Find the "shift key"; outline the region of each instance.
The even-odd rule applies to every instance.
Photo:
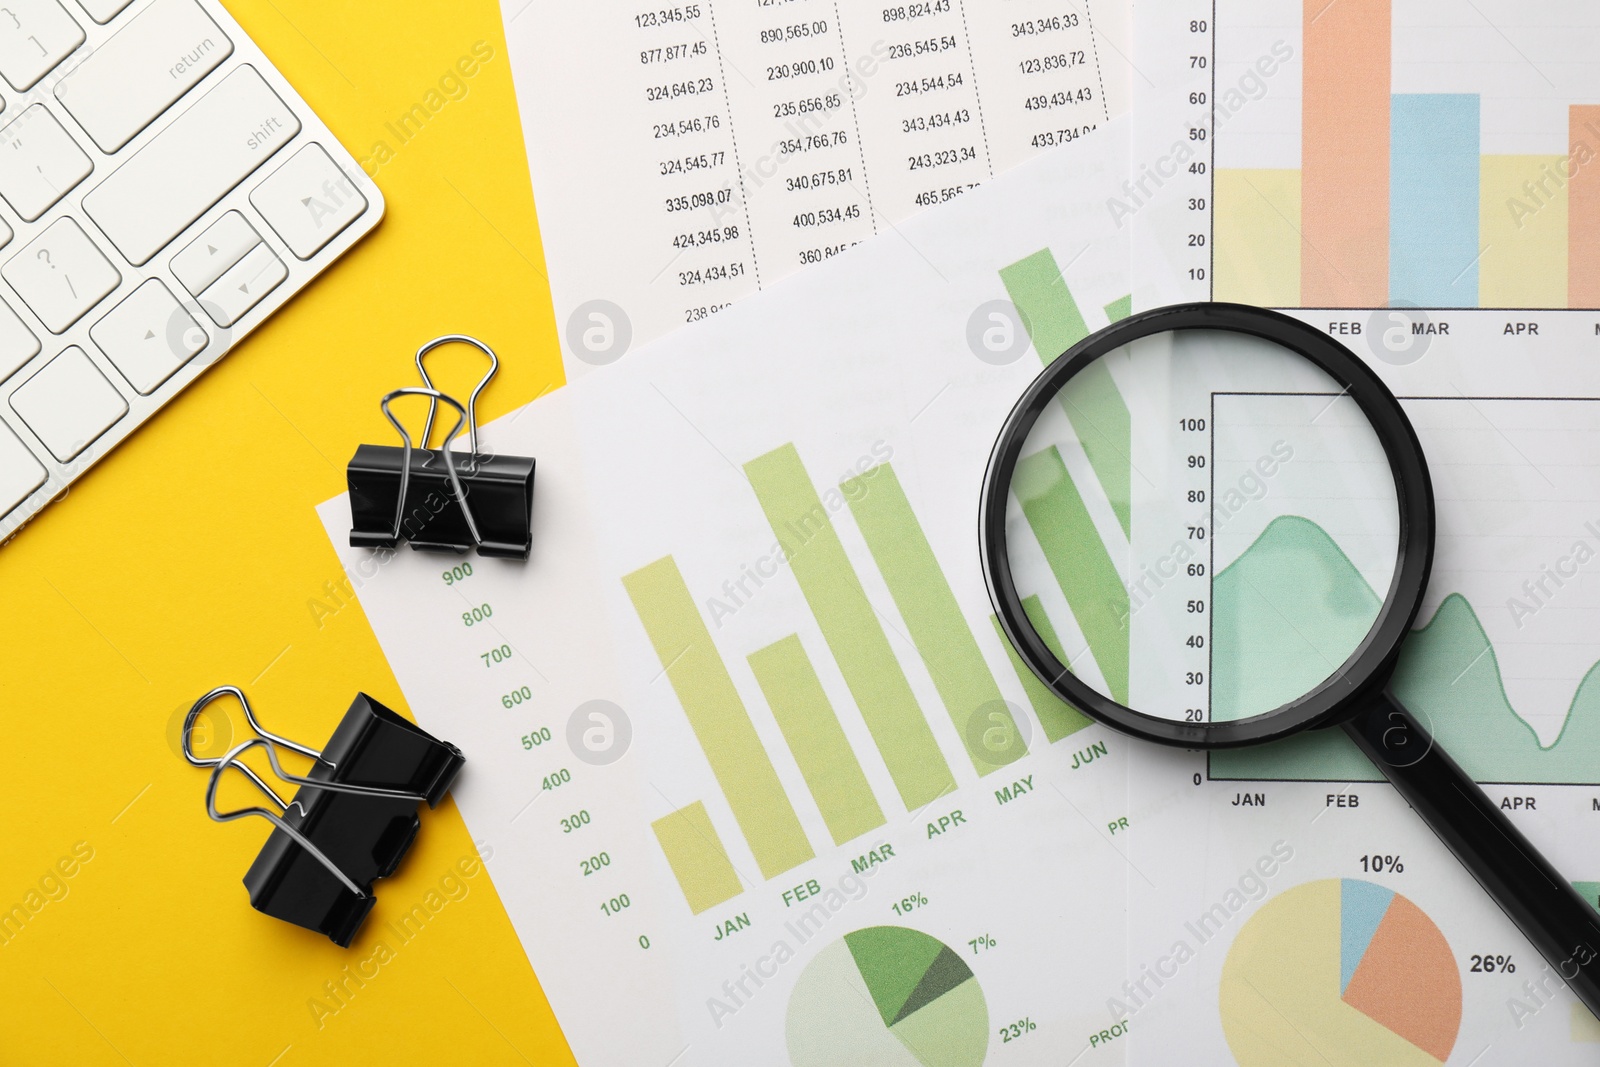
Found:
[[[157,135],[83,199],[83,209],[132,264],[141,266],[298,134],[302,124],[251,66],[242,65]]]

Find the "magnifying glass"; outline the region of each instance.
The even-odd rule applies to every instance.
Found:
[[[1109,727],[1155,742],[1199,750],[1265,743],[1314,727],[1341,726],[1488,892],[1588,1008],[1600,1017],[1600,916],[1540,854],[1388,689],[1403,644],[1425,596],[1434,552],[1435,517],[1431,478],[1417,436],[1395,396],[1356,356],[1332,337],[1279,313],[1240,305],[1198,302],[1141,312],[1083,340],[1049,365],[1011,410],[990,457],[981,504],[981,560],[993,605],[1008,637],[1031,670],[1061,698]]]

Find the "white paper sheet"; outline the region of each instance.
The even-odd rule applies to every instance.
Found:
[[[889,232],[920,208],[945,201],[1060,143],[1076,137],[1126,110],[1127,0],[1009,0],[1004,5],[961,0],[708,0],[660,5],[504,0],[502,7],[567,373],[569,379],[877,233]]]

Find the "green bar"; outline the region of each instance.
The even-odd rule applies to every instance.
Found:
[[[1043,249],[1000,270],[1000,276],[1013,304],[1019,311],[1041,360],[1048,365],[1089,333],[1085,320],[1049,249]]]
[[[680,702],[764,877],[770,878],[813,858],[813,851],[672,556],[667,556],[623,578],[623,582]]]
[[[1093,363],[1074,376],[1060,394],[1060,401],[1126,536],[1131,536],[1131,419],[1125,403],[1109,372],[1105,360]]]
[[[749,663],[836,844],[842,844],[884,824],[884,817],[798,636],[793,634],[748,656]]]
[[[1046,613],[1039,596],[1034,595],[1023,598],[1023,609],[1033,628],[1061,664],[1065,666],[1068,662],[1066,654],[1052,623]]]
[[[1018,462],[1011,486],[1079,625],[1115,699],[1124,704],[1128,702],[1129,633],[1126,623],[1131,609],[1128,594],[1055,445]]]
[[[884,464],[842,482],[841,488],[868,546],[920,654],[980,776],[994,771],[1027,754],[1014,720],[891,465]]]
[[[698,914],[728,900],[742,892],[742,885],[702,803],[695,802],[653,822],[652,827],[693,914]]]
[[[1013,668],[1044,730],[1047,742],[1053,743],[1091,724],[1091,720],[1076,709],[1062,701],[1026,666],[1005,634],[997,617],[991,615],[991,621],[1005,648]],[[1022,602],[1035,630],[1060,661],[1066,662],[1054,630],[1047,617],[1037,596],[1030,596]]]
[[[793,572],[906,806],[915,810],[954,789],[956,785],[874,611],[792,443],[746,463],[744,469]]]
[[[1129,412],[1104,363],[1095,363],[1076,375],[1062,395],[1063,406],[1126,535],[1131,532],[1131,441]],[[1077,303],[1061,275],[1051,252],[1045,249],[1000,270],[1001,279],[1028,328],[1036,350],[1047,365],[1090,333]],[[1131,313],[1131,294],[1104,307],[1111,322]]]

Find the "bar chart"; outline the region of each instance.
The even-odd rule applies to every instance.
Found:
[[[1499,19],[1504,4],[1464,5],[1442,0],[1223,0],[1217,11],[1211,100],[1213,293],[1216,299],[1279,307],[1600,308],[1600,70],[1581,55],[1581,41],[1593,39],[1596,15],[1570,6],[1548,19]],[[1515,39],[1496,27],[1517,23]]]
[[[771,715],[835,846],[854,841],[884,826],[897,808],[915,812],[957,789],[957,776],[930,727],[929,714],[944,714],[961,737],[967,761],[980,778],[1007,767],[1029,751],[1021,724],[958,601],[892,462],[884,462],[820,488],[792,442],[745,461],[741,470],[823,640],[810,646],[798,631],[754,649],[720,649],[694,592],[671,554],[623,576],[622,583],[763,880],[792,870],[817,855],[751,719],[764,707]],[[1055,452],[1035,457],[1042,492],[1029,514],[1042,545],[1062,562],[1060,577],[1078,631],[1088,635],[1088,649],[1109,676],[1126,680],[1127,668],[1126,592],[1107,554],[1086,572],[1068,565],[1063,539],[1085,515],[1083,499]],[[653,833],[692,912],[699,914],[740,895],[746,888],[703,800],[695,800],[652,822]],[[1088,334],[1090,327],[1048,248],[1001,270],[1001,280],[1045,363]],[[1077,422],[1101,492],[1129,529],[1127,411],[1108,377],[1094,397],[1094,417]],[[1090,720],[1054,696],[1022,662],[991,614],[988,621],[1027,700],[1047,745],[1090,725]],[[940,709],[918,700],[891,635],[911,645],[937,693]],[[1043,604],[1034,596],[1024,606],[1064,663],[1069,657]],[[899,617],[893,622],[870,599],[859,569],[869,566],[886,588]],[[895,788],[891,801],[877,797],[862,766],[863,757],[882,761]],[[840,717],[859,714],[873,743],[870,756],[856,752]],[[848,707],[829,697],[817,667],[823,660],[842,677],[850,698]],[[728,667],[731,657],[742,657],[757,685],[743,694]],[[853,558],[836,526],[848,520],[866,548],[865,557]],[[1126,296],[1103,308],[1109,321],[1129,314]]]
[[[793,445],[784,445],[745,464],[750,483],[824,637],[825,647],[808,650],[797,633],[747,653],[746,660],[836,846],[883,827],[887,818],[818,678],[813,656],[829,656],[842,675],[906,810],[920,809],[958,786],[886,631],[834,526],[833,517]],[[670,554],[624,577],[623,583],[763,878],[773,878],[813,858],[815,854],[751,721],[751,705],[740,693],[677,563]],[[925,666],[980,778],[1026,755],[1024,736],[925,537],[892,465],[885,463],[828,491],[845,500]],[[695,801],[655,821],[651,826],[693,913],[702,912],[737,896],[744,888],[702,802]],[[1013,667],[1050,743],[1089,723],[1049,693],[1007,647]]]

